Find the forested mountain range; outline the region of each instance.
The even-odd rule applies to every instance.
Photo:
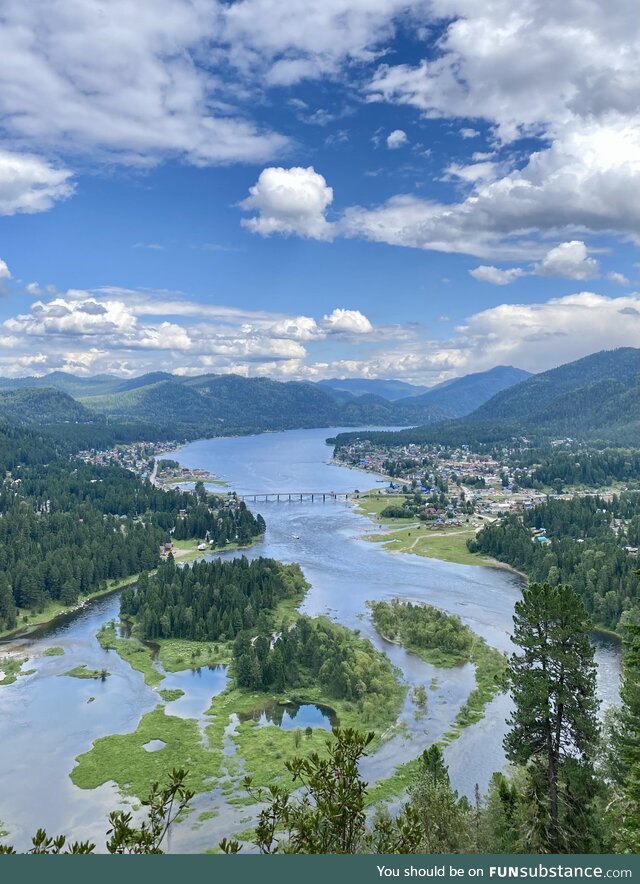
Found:
[[[278,382],[265,377],[247,378],[234,375],[204,375],[186,378],[161,371],[126,380],[110,375],[83,378],[64,372],[54,372],[41,378],[0,378],[0,418],[15,426],[67,424],[119,425],[125,427],[134,422],[147,425],[146,437],[164,435],[168,432],[188,436],[340,425],[376,425],[429,424],[467,412],[508,383],[516,383],[526,372],[502,366],[488,372],[453,380],[420,396],[407,394],[425,389],[398,381],[358,379],[314,384],[306,382]]]
[[[374,434],[367,437],[390,445],[414,442],[440,442],[453,445],[490,445],[508,443],[514,438],[525,437],[536,443],[555,438],[569,438],[596,443],[607,443],[636,446],[640,436],[640,348],[620,348],[612,351],[602,351],[531,377],[498,393],[466,417],[395,433]],[[349,434],[343,434],[338,440],[345,441]]]

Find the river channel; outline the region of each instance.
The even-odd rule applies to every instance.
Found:
[[[447,731],[474,683],[472,665],[447,670],[434,667],[378,637],[367,615],[366,601],[397,597],[426,602],[456,614],[495,648],[509,651],[513,607],[520,594],[521,579],[507,570],[453,564],[384,550],[379,544],[362,542],[362,535],[374,529],[371,521],[343,501],[286,501],[247,502],[253,512],[261,512],[267,522],[266,540],[246,552],[249,557],[266,556],[300,564],[311,587],[301,608],[310,615],[324,614],[349,627],[358,629],[391,658],[409,685],[426,685],[428,697],[426,714],[419,719],[408,691],[397,733],[366,761],[362,772],[370,782],[391,775],[396,765],[413,757]],[[113,653],[102,650],[94,637],[101,625],[118,615],[118,595],[101,599],[21,644],[32,673],[0,689],[0,830],[9,829],[14,846],[23,850],[37,826],[103,843],[107,813],[123,801],[113,783],[91,791],[77,788],[68,777],[77,756],[89,750],[96,737],[134,731],[143,714],[157,706],[159,695],[144,683],[142,675]],[[206,469],[226,480],[237,493],[345,492],[372,487],[376,478],[327,463],[331,451],[324,439],[335,432],[321,429],[197,441],[183,448],[177,456],[184,466]],[[484,791],[493,772],[505,764],[501,746],[509,710],[509,699],[501,694],[490,703],[482,721],[466,729],[444,752],[455,788],[471,797],[476,782]],[[194,813],[173,832],[170,847],[175,852],[199,852],[215,845],[220,838],[246,826],[247,808],[231,807],[218,791],[196,796]],[[183,689],[184,697],[167,704],[167,712],[200,720],[213,695],[224,689],[227,673],[220,667],[169,675],[161,687]],[[620,650],[613,641],[595,638],[601,708],[617,702],[620,676]],[[330,726],[322,709],[301,707],[274,716],[268,709],[261,715],[260,726]],[[80,664],[112,673],[105,682],[58,676]],[[216,817],[196,826],[189,821],[214,808]],[[44,656],[49,647],[63,647],[65,656]]]

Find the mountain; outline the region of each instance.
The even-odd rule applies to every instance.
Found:
[[[348,393],[357,397],[369,394],[381,397],[389,401],[394,401],[427,392],[429,388],[410,384],[402,381],[394,380],[355,378],[347,378],[345,379],[333,379],[318,381],[317,385],[330,390]]]
[[[521,382],[531,376],[530,372],[510,366],[497,366],[487,371],[471,374],[447,381],[429,390],[421,395],[399,400],[396,404],[406,406],[426,405],[438,407],[455,417],[461,417],[472,412],[496,394]]]
[[[421,404],[399,407],[380,397],[365,395],[356,398],[348,393],[336,400],[331,392],[306,382],[280,382],[265,378],[248,378],[232,375],[205,375],[189,378],[171,376],[167,379],[103,395],[81,397],[81,402],[96,412],[107,414],[118,420],[152,421],[160,426],[175,425],[189,432],[216,433],[233,431],[270,430],[337,425],[422,423],[445,418],[447,414],[437,407]]]
[[[0,390],[0,420],[15,426],[38,426],[68,423],[102,423],[104,420],[63,391],[48,387],[38,388],[26,387],[13,390]]]
[[[621,348],[609,351],[602,351],[531,377],[498,393],[466,417],[395,433],[376,434],[374,438],[390,444],[406,444],[410,442],[439,442],[452,445],[495,445],[523,436],[537,442],[566,438],[598,443],[637,446],[640,435],[640,348]]]

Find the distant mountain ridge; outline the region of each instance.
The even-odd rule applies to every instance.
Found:
[[[390,401],[416,396],[429,390],[428,387],[415,385],[399,380],[394,380],[359,378],[351,378],[339,379],[318,380],[317,385],[331,390],[345,392],[354,396],[373,395],[379,396]]]
[[[453,445],[498,444],[520,437],[541,441],[568,438],[596,443],[637,446],[640,438],[640,348],[620,348],[615,350],[601,351],[578,360],[530,377],[498,393],[466,417],[395,433],[374,434],[375,438],[391,444],[406,444],[410,442],[440,442]]]
[[[456,417],[469,414],[498,393],[513,386],[530,377],[531,373],[515,367],[500,365],[484,372],[471,374],[444,382],[420,395],[398,401],[398,405],[427,405],[439,407]]]

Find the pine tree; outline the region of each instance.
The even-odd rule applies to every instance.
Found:
[[[589,841],[596,827],[593,817],[596,786],[592,762],[598,735],[596,711],[594,651],[589,641],[587,615],[582,601],[570,587],[532,584],[523,591],[523,600],[515,605],[513,642],[521,649],[511,657],[509,680],[515,708],[504,744],[507,756],[514,763],[526,766],[530,781],[530,809],[535,815],[529,827],[533,837],[525,836],[523,846],[529,850],[555,853],[568,852],[590,852],[595,846]]]
[[[617,847],[622,852],[640,853],[640,626],[629,623],[626,628],[629,635],[624,663],[624,672],[621,692],[622,706],[616,742],[619,780],[622,785],[623,812]]]

